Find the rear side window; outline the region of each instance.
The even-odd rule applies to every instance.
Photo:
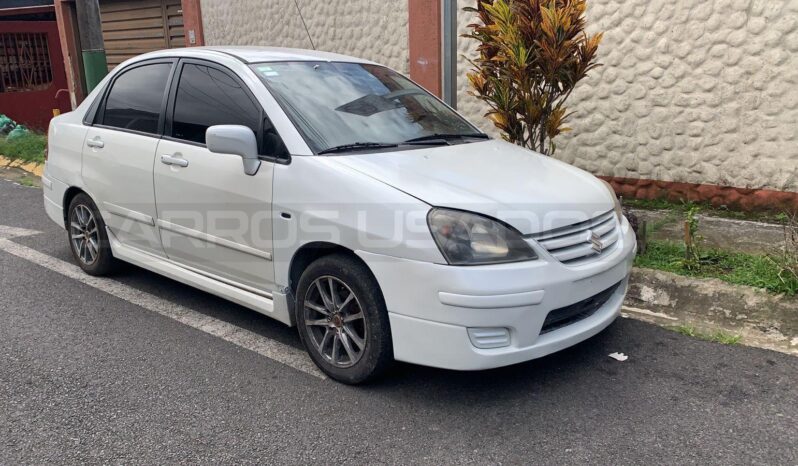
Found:
[[[257,134],[260,123],[260,111],[237,81],[227,74],[214,68],[193,64],[185,64],[179,81],[174,109],[172,136],[179,139],[205,144],[205,131],[210,126],[226,124],[243,125],[249,127]]]
[[[154,134],[158,134],[158,125],[164,94],[166,92],[167,82],[172,65],[168,63],[158,63],[137,67],[125,72],[116,78],[106,100],[102,125]]]

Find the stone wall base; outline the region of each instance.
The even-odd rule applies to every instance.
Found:
[[[724,206],[732,210],[753,211],[768,210],[794,212],[798,211],[798,193],[765,189],[754,189],[715,185],[614,177],[600,177],[611,183],[617,194],[626,198],[653,200],[658,199],[663,199],[675,202],[685,201],[706,202],[716,207]]]

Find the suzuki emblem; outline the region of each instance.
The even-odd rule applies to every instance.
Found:
[[[602,253],[603,248],[603,244],[599,235],[591,231],[587,231],[587,240],[591,245],[592,249],[598,254]]]

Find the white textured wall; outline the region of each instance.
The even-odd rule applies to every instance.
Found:
[[[798,191],[798,0],[589,0],[587,15],[591,31],[605,30],[598,60],[604,64],[579,85],[569,101],[569,109],[575,111],[568,125],[574,130],[558,139],[557,157],[600,175]],[[465,73],[469,66],[462,57],[459,61],[458,106],[468,117],[488,128],[491,124],[481,118],[485,108],[468,94]],[[457,23],[461,32],[474,20],[471,14],[460,11]],[[458,46],[462,54],[473,54],[474,42],[460,37]],[[472,0],[458,0],[459,7],[476,3]]]
[[[469,95],[470,87],[467,74],[473,67],[467,60],[477,58],[476,47],[477,43],[471,39],[463,38],[462,35],[470,32],[468,25],[477,22],[476,14],[463,11],[464,7],[469,6],[476,7],[477,0],[457,0],[458,12],[457,20],[458,38],[457,47],[458,51],[457,72],[457,109],[483,130],[496,137],[500,134],[493,125],[484,116],[488,108],[483,102]]]
[[[387,65],[399,71],[408,72],[408,11],[407,0],[297,0],[304,18],[317,49],[361,57]],[[201,7],[206,45],[261,45],[302,48],[312,48],[293,0],[201,0]]]

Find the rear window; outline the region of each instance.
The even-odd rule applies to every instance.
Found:
[[[156,63],[137,67],[125,72],[116,78],[106,100],[102,125],[153,134],[157,134],[159,119],[168,78],[172,65],[168,63]]]

